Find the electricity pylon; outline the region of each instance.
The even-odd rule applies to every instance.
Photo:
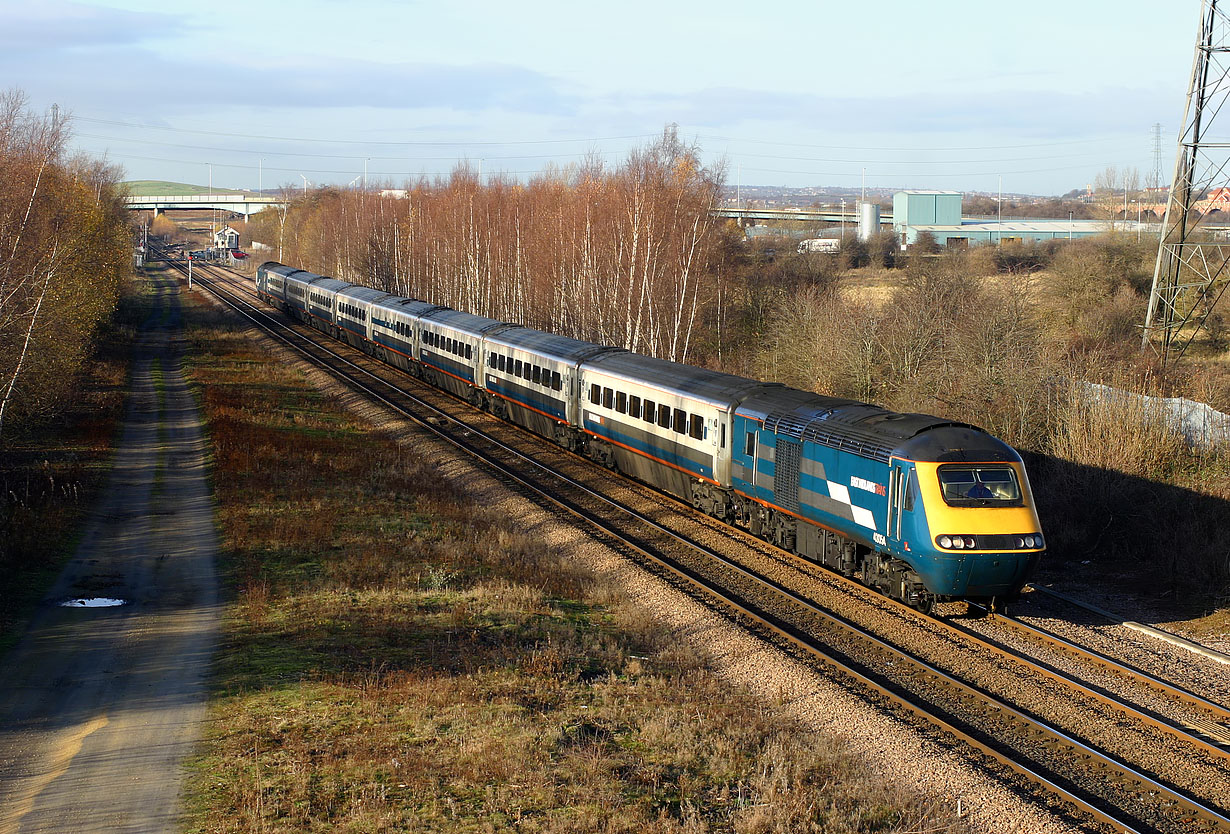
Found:
[[[1175,166],[1161,234],[1141,348],[1153,347],[1158,351],[1164,364],[1179,360],[1202,327],[1227,285],[1230,242],[1217,243],[1214,232],[1201,226],[1212,208],[1230,208],[1230,174],[1226,168],[1230,158],[1230,143],[1223,138],[1230,123],[1230,114],[1221,115],[1230,100],[1230,21],[1216,0],[1202,0],[1200,23],[1183,121],[1178,139]]]

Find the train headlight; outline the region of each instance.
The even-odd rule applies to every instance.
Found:
[[[964,539],[966,549],[974,549],[976,546],[976,540],[971,536],[966,536]]]
[[[1027,537],[1022,537],[1018,536],[1015,541],[1017,549],[1021,549],[1033,546],[1028,543],[1030,539]]]
[[[937,538],[937,543],[940,547],[945,548],[951,548],[953,545],[953,539],[946,535],[942,535]]]
[[[1034,535],[1035,547],[1040,549],[1045,547],[1043,538],[1041,534]]]

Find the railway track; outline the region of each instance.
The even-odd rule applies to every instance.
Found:
[[[536,502],[581,519],[607,541],[686,592],[877,704],[885,710],[996,772],[1017,789],[1075,821],[1126,831],[1230,831],[1225,813],[1227,768],[1224,748],[1179,726],[1018,656],[951,623],[926,618],[865,590],[817,593],[824,585],[836,590],[845,580],[804,564],[738,532],[691,514],[691,510],[631,484],[611,484],[608,472],[477,411],[307,327],[292,327],[241,296],[255,296],[245,283],[207,268],[194,270],[194,278],[263,330],[341,376],[345,384],[416,422],[447,443],[479,459],[504,482]],[[1085,704],[1060,721],[1046,719],[1046,693],[1028,702],[1002,677],[1031,678],[1031,693],[1063,691],[1064,702]],[[1130,721],[1129,749],[1145,738],[1157,753],[1140,757],[1109,736],[1081,732],[1092,714],[1098,727]],[[918,647],[918,633],[943,636],[938,650]],[[1159,764],[1159,757],[1184,761],[1180,778]],[[544,467],[520,449],[528,444],[552,465]],[[914,638],[895,636],[903,630],[915,632]],[[868,618],[882,623],[868,628]]]

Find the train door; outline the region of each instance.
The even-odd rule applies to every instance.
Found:
[[[894,461],[891,466],[888,488],[888,503],[887,526],[884,534],[894,550],[901,550],[902,527],[905,498],[905,491],[908,471],[900,461]]]

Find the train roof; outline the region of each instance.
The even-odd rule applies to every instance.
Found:
[[[439,308],[421,314],[421,319],[424,324],[432,324],[459,331],[474,336],[479,336],[494,328],[505,324],[504,322],[494,319],[444,307]]]
[[[487,341],[496,345],[532,352],[561,362],[572,363],[583,361],[605,353],[623,352],[622,349],[600,345],[516,325],[509,325],[508,329],[486,334]]]
[[[352,285],[349,288],[339,291],[339,294],[345,294],[347,297],[371,303],[375,303],[391,296],[392,294],[374,288]]]
[[[924,414],[892,412],[881,407],[853,400],[829,397],[788,388],[779,388],[754,394],[739,405],[738,412],[763,421],[766,430],[886,462],[893,456],[927,461],[970,460],[1018,460],[1011,448],[976,427]]]
[[[780,383],[764,383],[730,374],[704,369],[629,352],[619,352],[594,357],[586,362],[588,368],[637,384],[644,384],[664,391],[707,402],[725,410],[736,404],[751,392],[767,387],[780,387]]]
[[[375,306],[404,313],[412,317],[419,317],[439,309],[448,309],[430,302],[390,295],[375,302]]]
[[[273,272],[278,274],[287,275],[297,272],[304,271],[298,268],[285,265],[275,261],[266,261],[260,265],[259,269],[268,272]]]
[[[321,276],[307,277],[315,274],[309,273],[287,277],[310,284],[313,289],[321,289],[335,293],[341,292],[343,290],[354,285],[339,279]]]

